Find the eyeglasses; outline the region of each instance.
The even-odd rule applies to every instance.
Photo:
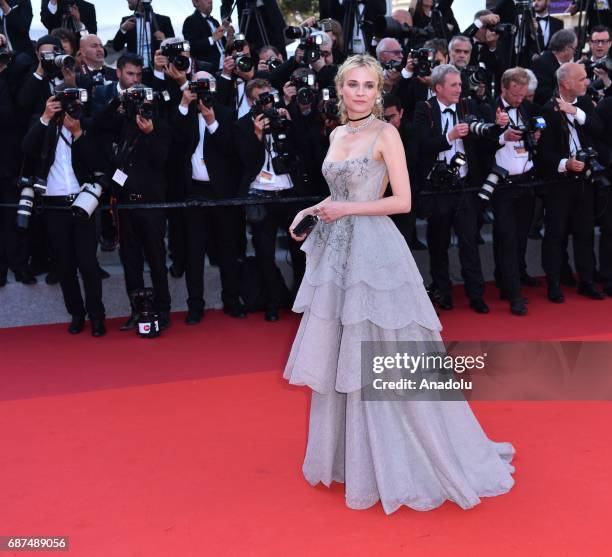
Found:
[[[596,45],[604,45],[609,43],[612,41],[609,39],[605,39],[601,40],[590,40],[591,44]]]

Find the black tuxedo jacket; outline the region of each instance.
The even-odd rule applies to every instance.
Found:
[[[136,26],[126,33],[124,33],[119,29],[112,42],[113,49],[118,52],[126,48],[128,52],[137,53],[137,28]],[[152,35],[158,30],[163,32],[166,38],[170,38],[175,36],[171,21],[169,17],[155,13],[153,19],[151,26],[151,31]],[[160,47],[161,42],[154,37],[151,37],[152,45],[151,57],[153,58],[154,54]],[[133,14],[128,16],[124,16],[121,21],[121,25],[128,19],[135,16]]]
[[[425,102],[419,102],[416,106],[414,118],[414,129],[419,133],[419,144],[418,151],[420,187],[424,184],[427,176],[438,157],[439,153],[447,150],[451,147],[447,141],[442,129],[440,108],[435,96]],[[467,179],[470,185],[479,187],[483,183],[488,166],[489,160],[488,156],[483,157],[483,145],[487,156],[490,152],[492,140],[469,136],[462,138],[468,165]],[[483,104],[478,104],[471,99],[462,98],[458,104],[457,121],[469,114],[473,115],[488,122],[492,122],[490,106]]]
[[[394,89],[393,93],[400,99],[404,110],[404,119],[409,122],[413,122],[416,104],[427,100],[427,98],[429,87],[417,77],[415,76],[408,79],[401,78]]]
[[[548,48],[548,45],[552,36],[559,30],[563,29],[564,25],[561,20],[551,16],[548,16],[549,31],[548,42],[545,44],[544,39],[541,29],[541,27],[538,23],[537,41],[541,51],[543,51]]]
[[[231,109],[217,103],[214,107],[216,120],[220,125],[213,135],[205,127],[204,148],[204,154],[212,188],[219,197],[224,198],[236,196],[242,172],[241,166],[236,159],[233,134],[235,121]],[[176,151],[182,153],[182,174],[180,178],[183,186],[183,193],[191,192],[192,170],[191,158],[199,143],[199,111],[194,103],[190,103],[188,115],[184,116],[176,107],[173,120],[177,147]]]
[[[42,0],[40,17],[43,24],[49,32],[62,26],[62,21],[64,13],[64,8],[61,1],[58,4],[58,8],[55,14],[51,13],[48,8],[48,0]],[[79,9],[81,20],[89,34],[97,34],[97,22],[95,6],[91,3],[84,0],[76,0],[76,4]]]
[[[193,14],[186,18],[183,25],[182,33],[185,39],[190,42],[192,56],[196,59],[210,64],[212,68],[213,73],[219,70],[220,55],[221,56],[216,44],[211,45],[209,39],[212,35],[212,31],[210,26],[199,10],[196,10]],[[219,22],[211,16],[209,16],[210,21],[214,24],[215,28],[220,26]],[[225,47],[226,41],[224,37],[221,42]]]
[[[569,125],[564,113],[556,109],[556,102],[550,100],[543,108],[543,114],[547,123],[547,128],[543,131],[538,152],[537,167],[544,178],[553,179],[559,179],[563,177],[558,171],[560,160],[570,158],[570,134]],[[575,122],[577,132],[582,147],[596,147],[603,134],[603,125],[599,115],[588,96],[584,96],[577,99],[577,106],[586,113],[586,119],[583,126]]]
[[[435,33],[436,37],[443,38],[449,41],[453,36],[461,34],[459,26],[454,16],[452,8],[453,0],[441,0],[438,4],[437,8],[441,16],[441,21],[426,16],[421,13],[415,13],[413,16],[413,23],[414,27],[425,28],[430,25],[434,24]],[[420,39],[413,47],[422,46],[426,39]]]
[[[552,51],[546,51],[534,61],[532,69],[538,80],[538,87],[535,96],[535,102],[541,105],[545,105],[551,98],[557,86],[555,74],[556,70],[561,66]]]
[[[343,28],[344,36],[350,39],[354,36],[355,19],[353,18],[349,21],[345,21],[348,1],[344,1],[341,5],[338,0],[320,0],[320,19],[331,18],[339,22]],[[374,34],[374,22],[377,16],[386,15],[386,4],[385,0],[366,0],[363,15],[363,34],[366,41],[365,50],[375,56],[375,46],[371,45]],[[345,40],[345,49],[348,47]]]
[[[31,0],[7,0],[11,10],[5,18],[0,11],[0,33],[3,33],[4,26],[6,26],[6,30],[14,52],[19,53],[24,52],[33,56],[34,49],[29,36],[33,15]]]

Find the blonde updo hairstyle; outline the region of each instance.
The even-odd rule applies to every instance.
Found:
[[[345,61],[339,68],[335,78],[335,84],[338,97],[338,107],[341,123],[345,125],[348,121],[348,116],[347,109],[341,94],[341,89],[346,79],[347,72],[357,68],[363,67],[372,71],[376,77],[377,83],[378,96],[373,107],[372,112],[378,119],[382,119],[384,110],[382,101],[383,83],[384,82],[383,69],[379,62],[373,56],[366,54],[359,54],[348,57]]]

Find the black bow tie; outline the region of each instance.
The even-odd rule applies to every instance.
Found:
[[[454,110],[451,108],[447,108],[443,110],[443,113],[455,114],[455,110]]]
[[[536,16],[536,19],[539,20],[548,21],[550,16]]]

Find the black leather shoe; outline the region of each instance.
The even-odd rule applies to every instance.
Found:
[[[223,311],[232,317],[237,318],[242,318],[246,317],[246,309],[241,303],[237,304],[225,305]]]
[[[541,281],[535,277],[533,277],[529,275],[523,275],[520,279],[521,284],[528,287],[537,287],[542,285]]]
[[[23,270],[15,272],[15,278],[17,282],[20,282],[26,285],[33,285],[37,283],[37,279],[31,272],[29,269],[23,269]]]
[[[527,315],[528,309],[522,299],[519,298],[510,302],[510,309],[511,313],[515,315],[522,316]]]
[[[201,310],[189,310],[185,318],[185,323],[188,325],[195,325],[201,322],[201,321],[203,317],[203,311]]]
[[[73,316],[70,324],[67,331],[71,334],[77,334],[82,332],[84,328],[85,320],[84,316]]]
[[[169,312],[159,312],[159,317],[158,319],[160,331],[167,330],[170,326],[170,316]]]
[[[54,285],[58,283],[59,279],[57,275],[54,271],[51,271],[46,275],[45,280],[46,284],[50,285]]]
[[[124,331],[133,330],[137,328],[137,324],[139,316],[137,313],[132,313],[126,321],[120,328],[121,331]]]
[[[439,307],[444,310],[449,310],[453,309],[453,302],[451,294],[444,294],[436,290],[433,290],[431,295],[432,299],[436,302]]]
[[[265,320],[268,321],[273,322],[278,321],[279,317],[277,308],[270,308],[272,309],[267,309],[265,312]]]
[[[101,279],[106,279],[110,277],[110,274],[104,269],[100,266],[98,266],[98,269]]]
[[[509,296],[505,291],[501,290],[499,294],[499,296],[500,300],[504,300],[511,301]],[[523,296],[520,298],[524,304],[529,304],[529,298]]]
[[[576,287],[578,283],[577,282],[573,275],[563,275],[560,280],[560,284],[565,286],[572,287]]]
[[[106,330],[104,322],[104,319],[98,319],[90,318],[91,332],[92,337],[101,337],[106,334]]]
[[[547,296],[550,301],[554,303],[564,303],[565,299],[563,294],[558,283],[549,283],[547,292]]]
[[[476,312],[482,314],[486,314],[490,312],[490,310],[488,306],[481,297],[476,299],[470,301],[470,307]]]
[[[184,273],[185,270],[183,266],[174,263],[169,267],[169,272],[172,277],[177,279],[182,277]]]
[[[595,285],[592,283],[587,283],[581,282],[578,287],[578,294],[589,298],[595,300],[601,300],[605,298],[605,294],[596,289]]]

